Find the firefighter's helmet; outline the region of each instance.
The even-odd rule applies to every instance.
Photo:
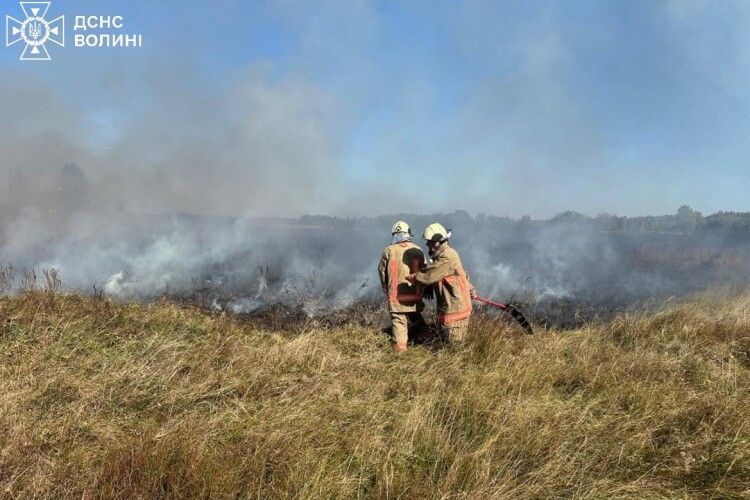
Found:
[[[400,233],[406,233],[410,235],[412,234],[411,231],[410,227],[407,222],[401,221],[397,221],[392,227],[392,232],[391,230],[392,235],[394,235]]]
[[[423,239],[426,241],[431,241],[438,242],[446,240],[451,236],[450,230],[446,230],[444,226],[438,223],[433,223],[426,227],[423,233]]]

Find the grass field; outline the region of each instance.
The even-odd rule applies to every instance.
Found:
[[[291,332],[273,331],[252,322],[164,302],[147,305],[115,303],[102,299],[42,292],[30,292],[0,300],[0,497],[230,498],[461,498],[750,498],[750,296],[707,296],[670,306],[653,315],[620,315],[611,322],[563,332],[542,331],[530,338],[500,320],[487,317],[474,320],[467,344],[458,348],[416,347],[400,357],[389,352],[387,337],[377,328],[353,325]]]

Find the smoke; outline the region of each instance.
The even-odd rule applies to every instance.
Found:
[[[393,220],[406,218],[417,231],[437,219],[455,230],[453,239],[480,293],[494,297],[519,297],[539,303],[564,300],[622,304],[649,297],[685,293],[720,282],[720,274],[667,265],[655,270],[632,259],[635,254],[661,237],[605,233],[592,225],[561,221],[544,225],[515,222],[489,224],[464,212],[426,216],[399,214],[384,217],[300,221],[300,213],[346,213],[356,202],[384,212],[394,205],[419,208],[423,202],[379,183],[345,183],[337,166],[349,118],[344,103],[309,81],[291,78],[275,81],[260,70],[243,73],[228,86],[209,93],[203,85],[161,87],[157,70],[149,104],[110,121],[117,130],[91,138],[90,117],[66,105],[50,88],[10,78],[1,99],[8,119],[2,126],[4,196],[0,216],[0,266],[22,269],[58,269],[66,289],[102,292],[123,300],[146,300],[165,295],[186,298],[236,312],[250,312],[271,303],[299,304],[312,315],[380,295],[375,267]],[[727,245],[704,238],[698,245],[722,248]],[[38,112],[28,113],[31,100],[39,105]]]
[[[98,60],[91,69],[72,65],[69,74],[3,68],[0,137],[0,266],[59,269],[65,287],[100,291],[121,299],[148,299],[165,294],[192,298],[236,311],[248,311],[272,302],[301,301],[311,314],[380,293],[374,271],[391,223],[407,214],[315,225],[297,220],[301,214],[372,215],[396,212],[428,213],[467,208],[495,213],[550,215],[565,209],[641,211],[675,205],[675,175],[658,168],[648,171],[661,157],[631,156],[658,141],[631,132],[654,120],[645,110],[658,99],[700,117],[704,100],[669,100],[674,88],[647,74],[643,107],[626,83],[586,79],[586,69],[611,61],[581,48],[584,34],[613,50],[622,44],[586,30],[573,30],[563,11],[552,6],[520,12],[488,2],[471,2],[457,12],[443,4],[434,6],[434,24],[422,23],[419,41],[391,42],[394,33],[381,9],[371,2],[334,2],[326,7],[277,1],[269,7],[281,27],[295,34],[296,46],[274,60],[259,56],[244,64],[211,66],[162,52],[115,61]],[[589,225],[569,224],[488,226],[466,214],[407,216],[416,231],[436,219],[454,228],[455,241],[478,288],[488,296],[529,295],[540,301],[682,293],[717,281],[718,274],[671,267],[655,272],[632,257],[659,238],[605,233]],[[701,14],[670,4],[670,37],[684,41],[700,22]],[[610,113],[608,105],[621,97],[633,116]],[[686,245],[722,246],[724,242],[705,241]],[[696,54],[697,64],[706,64],[711,54]],[[663,123],[681,122],[679,112]],[[616,93],[592,92],[604,86]],[[729,80],[727,89],[743,87]],[[164,50],[174,50],[182,38]]]
[[[92,185],[91,209],[113,207],[136,213],[170,213],[182,211],[215,214],[295,215],[311,206],[331,210],[329,194],[339,193],[334,170],[334,144],[337,113],[325,93],[303,82],[289,80],[271,86],[260,73],[246,74],[219,95],[193,93],[190,89],[164,88],[148,101],[148,108],[133,116],[111,118],[121,130],[104,145],[89,145],[86,139],[91,126],[84,123],[85,118],[74,113],[52,97],[48,89],[37,89],[44,102],[40,112],[29,112],[30,102],[23,84],[12,84],[3,94],[3,110],[6,117],[3,140],[3,172],[6,179],[15,171],[32,180],[24,197],[40,204],[39,194],[50,192],[41,183],[60,167],[61,159],[71,159],[83,166]]]
[[[58,268],[68,286],[85,290],[96,286],[117,297],[148,297],[167,292],[185,294],[204,285],[200,282],[213,267],[231,265],[237,280],[276,259],[273,254],[294,251],[293,238],[263,234],[265,230],[236,223],[180,219],[176,214],[189,213],[242,216],[284,216],[312,211],[334,211],[343,193],[336,170],[336,142],[345,118],[333,97],[310,82],[292,77],[275,81],[260,69],[244,72],[219,89],[190,79],[194,67],[146,68],[145,96],[133,106],[120,108],[106,120],[112,132],[99,131],[90,111],[74,109],[48,85],[12,74],[6,79],[0,102],[4,116],[0,138],[3,156],[0,162],[0,264],[20,268]],[[327,273],[326,263],[309,266],[291,256],[282,266],[293,275],[315,268]],[[114,83],[107,96],[116,103],[125,89]]]

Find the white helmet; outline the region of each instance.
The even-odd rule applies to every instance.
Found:
[[[451,237],[451,231],[446,229],[442,224],[437,223],[433,223],[426,227],[423,233],[423,239],[426,241],[432,241],[439,242],[447,240]]]
[[[399,243],[410,240],[412,236],[412,232],[407,222],[401,221],[397,221],[392,227],[392,243]]]

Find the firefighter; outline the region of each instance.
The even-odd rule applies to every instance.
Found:
[[[422,270],[407,277],[408,281],[418,286],[433,286],[437,299],[437,309],[440,332],[447,338],[450,343],[460,343],[466,338],[469,321],[472,311],[472,300],[476,295],[475,289],[470,282],[468,276],[463,267],[459,254],[449,245],[448,241],[451,236],[451,231],[438,223],[432,223],[424,230],[423,237],[427,244],[432,262],[426,266]]]
[[[423,298],[423,286],[411,283],[406,279],[409,275],[420,271],[424,265],[425,260],[423,251],[411,241],[412,237],[411,229],[406,222],[398,221],[392,227],[392,244],[385,248],[379,263],[378,272],[382,289],[387,299],[387,305],[391,318],[392,325],[393,347],[395,352],[407,351],[408,333],[410,328],[427,329],[421,313],[424,307]]]

